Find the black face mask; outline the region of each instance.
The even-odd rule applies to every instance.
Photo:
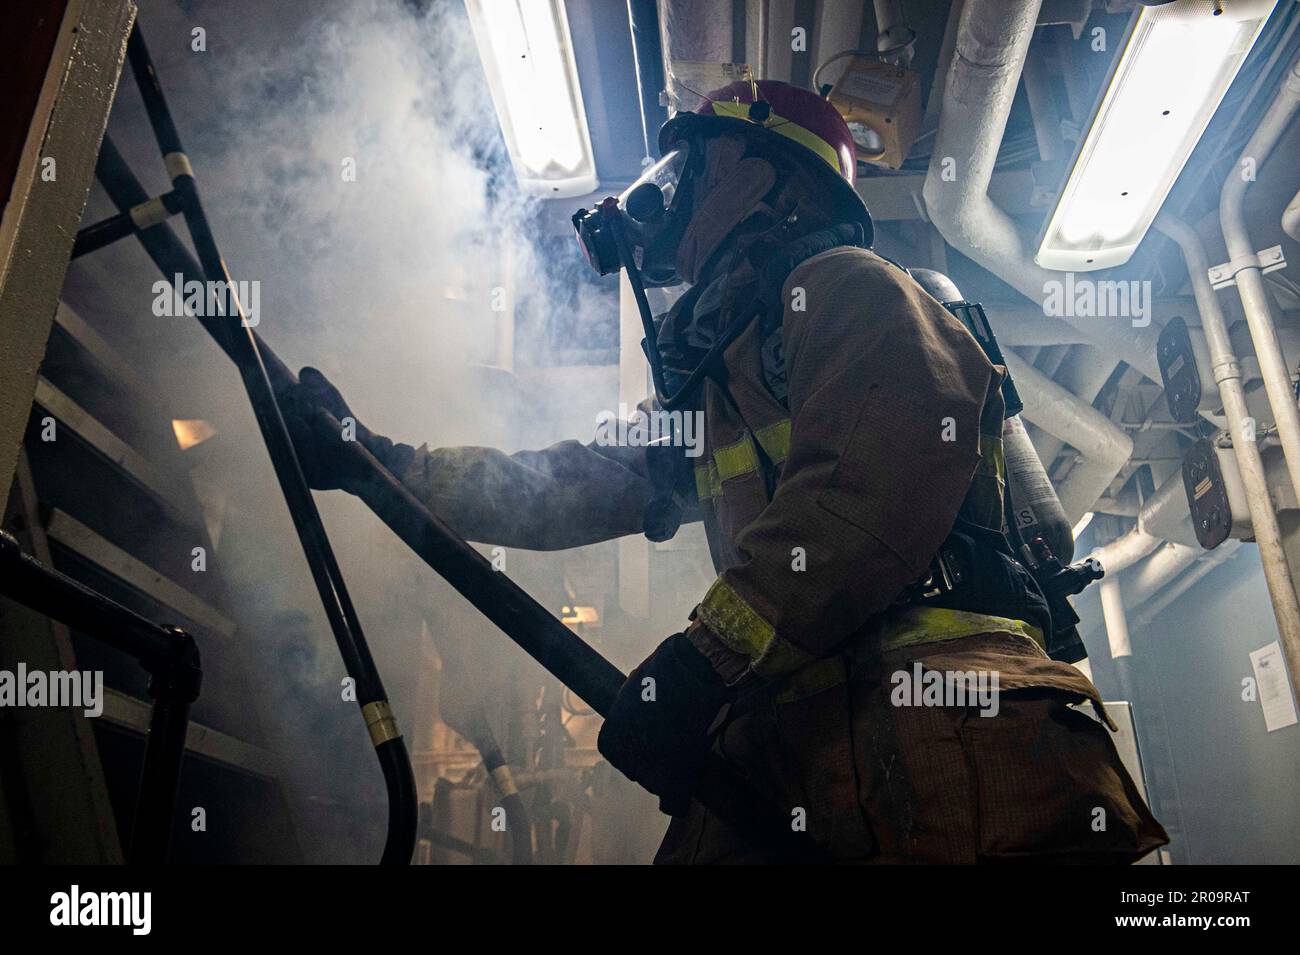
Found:
[[[625,269],[641,317],[645,339],[643,343],[650,365],[656,393],[661,406],[669,410],[682,404],[699,381],[670,393],[666,383],[662,357],[658,348],[654,317],[645,292],[647,287],[664,287],[681,284],[676,265],[677,250],[691,217],[693,185],[703,159],[702,145],[682,140],[618,197],[608,197],[596,208],[579,210],[572,218],[575,234],[589,264],[598,274],[609,275]]]
[[[608,197],[596,208],[579,210],[572,218],[577,239],[589,264],[601,275],[613,274],[622,268],[638,273],[642,287],[665,287],[681,283],[676,271],[677,247],[690,220],[692,184],[697,163],[691,160],[703,151],[684,141],[643,172],[641,176],[618,197]],[[627,247],[625,256],[620,248],[620,234]]]
[[[745,323],[733,323],[709,346],[697,364],[683,361],[690,355],[667,355],[661,349],[655,321],[645,289],[682,284],[676,265],[679,247],[694,212],[697,185],[705,171],[705,139],[695,135],[678,140],[666,156],[650,167],[620,196],[606,198],[597,208],[580,210],[571,218],[578,241],[589,264],[602,276],[626,270],[645,334],[643,343],[660,406],[669,410],[683,405],[707,376],[726,347],[745,329]],[[760,201],[761,210],[736,226],[735,235],[749,246],[756,242],[781,243],[794,219],[793,212],[783,215],[772,209],[772,192]],[[776,166],[781,180],[781,152],[751,145],[750,152]],[[711,263],[735,248],[733,242],[725,242],[710,256]],[[712,267],[706,264],[701,270],[706,276]]]

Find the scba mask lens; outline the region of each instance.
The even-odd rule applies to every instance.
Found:
[[[642,175],[617,197],[609,197],[596,208],[580,210],[571,218],[577,239],[589,264],[598,274],[608,275],[624,267],[637,269],[645,286],[676,285],[675,257],[682,226],[675,221],[682,177],[688,159],[688,146],[683,143],[643,171]],[[625,243],[616,241],[616,232],[621,232]],[[619,251],[622,243],[631,263]]]
[[[602,276],[624,269],[641,319],[645,338],[643,343],[660,406],[669,411],[688,400],[702,378],[698,369],[684,385],[671,394],[666,383],[663,357],[659,349],[654,319],[646,289],[681,284],[676,269],[677,249],[690,218],[689,146],[683,141],[650,167],[618,197],[608,197],[596,208],[578,211],[572,218],[576,236],[590,265]]]
[[[688,147],[684,143],[672,150],[657,162],[647,168],[637,180],[618,197],[618,205],[631,219],[640,224],[648,224],[658,220],[671,206],[676,194],[688,156]]]

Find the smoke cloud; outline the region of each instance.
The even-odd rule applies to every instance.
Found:
[[[483,444],[514,450],[592,434],[599,412],[617,405],[617,371],[609,365],[547,370],[558,335],[617,324],[615,287],[577,281],[575,257],[556,255],[555,237],[545,238],[537,203],[518,195],[461,2],[404,3],[391,0],[300,2],[144,0],[139,19],[198,178],[209,218],[234,278],[259,283],[259,333],[291,367],[314,364],[339,386],[358,418],[379,432],[416,445]],[[209,420],[218,435],[185,453],[217,543],[213,567],[222,573],[241,627],[239,652],[256,674],[247,691],[286,767],[308,860],[369,863],[382,848],[385,813],[382,779],[355,706],[340,699],[344,673],[235,370],[191,321],[151,313],[157,272],[135,243],[121,243],[73,265],[66,297],[99,328],[111,322],[113,343],[141,369],[173,417]],[[316,496],[363,624],[411,748],[429,747],[428,678],[440,655],[428,645],[453,646],[459,679],[481,695],[501,732],[524,686],[542,683],[539,669],[402,546],[360,503],[338,492]],[[506,571],[534,593],[583,595],[586,586],[615,590],[613,543],[590,548],[568,562],[511,551]],[[138,94],[125,77],[108,131],[152,194],[166,183]],[[621,856],[644,860],[663,824],[648,797],[618,778],[620,814],[633,817]],[[621,626],[617,646],[604,648],[625,668],[667,633],[660,623]],[[666,614],[680,625],[702,590],[696,582]],[[86,221],[112,211],[96,187]],[[591,571],[583,582],[565,578],[574,565]],[[502,322],[511,311],[516,319],[513,339]]]

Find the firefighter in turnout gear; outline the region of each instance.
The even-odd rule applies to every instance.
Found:
[[[1004,376],[964,325],[899,267],[871,252],[872,222],[856,191],[853,140],[842,118],[821,96],[782,83],[742,81],[711,94],[698,112],[677,114],[660,133],[662,159],[623,195],[573,217],[587,259],[602,274],[625,269],[641,309],[656,394],[649,407],[703,415],[703,454],[691,459],[671,442],[635,447],[573,441],[509,455],[489,448],[412,448],[360,429],[358,437],[420,499],[469,540],[511,547],[558,550],[636,533],[666,540],[682,521],[703,520],[718,576],[679,633],[669,637],[630,675],[600,733],[600,750],[614,766],[656,794],[672,821],[657,862],[767,862],[767,856],[690,799],[694,779],[711,751],[731,761],[825,853],[845,862],[1134,861],[1168,840],[1118,758],[1098,691],[1079,669],[1054,657],[1052,609],[1005,535]],[[349,413],[339,394],[320,374],[306,369],[288,416],[308,479],[318,488],[349,487],[335,435],[313,431],[293,406],[325,405],[338,419]],[[676,285],[685,289],[665,313],[652,315],[646,288]]]

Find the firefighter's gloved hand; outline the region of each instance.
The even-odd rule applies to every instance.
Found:
[[[708,661],[683,634],[677,634],[664,641],[644,662],[634,669],[618,693],[599,734],[598,747],[601,754],[622,773],[660,798],[660,810],[671,816],[685,813],[697,780],[708,759],[712,743],[710,730],[723,705],[730,701],[732,694]]]
[[[410,460],[413,450],[407,445],[399,445],[384,436],[376,434],[357,421],[337,388],[318,370],[306,366],[299,372],[299,383],[280,399],[282,414],[294,443],[296,452],[309,485],[318,490],[344,489],[356,493],[367,476],[366,468],[358,466],[346,445],[348,441],[358,441],[390,471],[398,475]],[[324,409],[338,422],[338,426],[327,424],[318,413],[318,409]]]

